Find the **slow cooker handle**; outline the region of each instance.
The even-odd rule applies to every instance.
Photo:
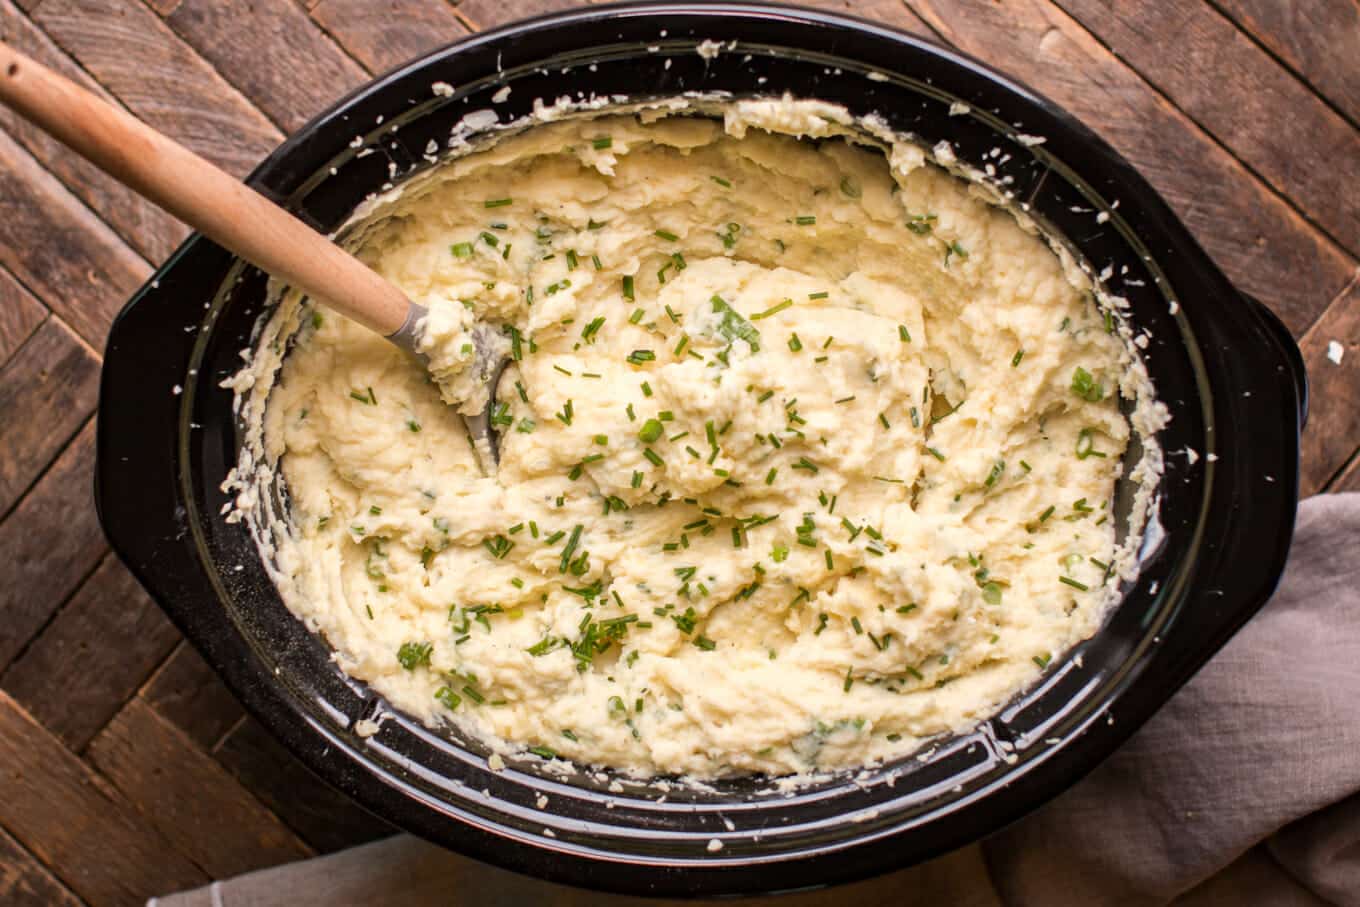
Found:
[[[1306,424],[1309,406],[1309,392],[1307,372],[1301,351],[1286,327],[1271,309],[1254,297],[1239,290],[1240,297],[1247,302],[1260,318],[1274,341],[1276,349],[1285,362],[1295,386],[1298,403],[1298,428],[1301,433]]]

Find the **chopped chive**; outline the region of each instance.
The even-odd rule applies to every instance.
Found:
[[[935,448],[928,445],[925,449],[929,454],[941,462],[945,462],[947,458],[945,455]]]
[[[800,215],[795,218],[795,224],[802,226],[814,225],[817,221],[816,215]]]
[[[899,325],[898,330],[900,341],[906,343],[910,343],[912,340],[910,333],[905,325]]]
[[[660,466],[664,465],[664,461],[652,448],[648,447],[643,450],[644,456],[655,466]]]
[[[417,667],[429,665],[433,649],[432,642],[405,642],[400,646],[397,656],[399,662],[406,671],[414,671]]]
[[[512,198],[503,198],[499,199],[485,200],[484,207],[488,209],[510,206],[513,202]]]
[[[731,188],[732,184],[729,180],[712,174],[711,180],[724,188]]]
[[[825,291],[821,291],[808,294],[808,298],[811,300],[817,300],[829,298],[829,292]]]
[[[1060,576],[1059,581],[1080,591],[1089,591],[1089,586],[1070,577],[1066,576]]]
[[[1089,402],[1100,402],[1104,397],[1104,390],[1103,383],[1096,380],[1091,373],[1079,365],[1074,371],[1071,384],[1071,390],[1078,397]]]
[[[819,473],[819,467],[805,456],[802,456],[797,462],[793,464],[792,468],[807,471],[814,474]]]
[[[1094,429],[1088,427],[1080,430],[1077,439],[1075,451],[1077,458],[1082,460],[1092,457],[1106,458],[1107,454],[1094,449],[1094,442],[1093,437]]]
[[[653,232],[657,237],[670,242],[678,241],[679,237],[675,234],[669,231],[663,229],[659,229]]]
[[[713,651],[716,647],[716,642],[702,635],[700,635],[693,640],[694,645],[704,651]]]
[[[451,245],[450,249],[451,253],[458,258],[470,258],[473,254],[473,245],[469,242],[462,242]]]
[[[1042,656],[1034,656],[1032,660],[1042,669],[1046,668],[1050,662],[1052,657],[1050,653]]]
[[[749,317],[751,321],[759,320],[770,317],[793,305],[793,299],[786,299],[781,302],[762,312],[754,314]]]
[[[663,426],[661,422],[656,419],[648,419],[641,428],[638,433],[638,438],[645,443],[651,444],[660,438],[663,432]]]
[[[1018,349],[1011,360],[1012,367],[1018,367],[1022,360],[1025,354],[1025,349]]]
[[[593,344],[596,336],[606,320],[605,316],[600,316],[592,319],[582,331],[581,335],[583,340],[589,344]]]
[[[652,388],[648,382],[643,381],[640,386],[641,389],[644,396],[650,398],[653,394]]]
[[[593,148],[597,150],[604,150],[612,147],[612,137],[606,136],[593,139],[592,144]]]
[[[798,352],[802,350],[803,346],[801,341],[798,337],[796,333],[790,335],[788,342],[789,349],[794,352]]]

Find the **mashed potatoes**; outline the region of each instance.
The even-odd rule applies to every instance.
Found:
[[[884,147],[848,141],[829,107],[781,101],[730,105],[722,119],[662,115],[573,118],[538,126],[457,160],[373,207],[351,233],[357,254],[429,310],[423,341],[437,381],[383,340],[331,313],[286,301],[269,330],[294,342],[282,364],[262,346],[241,389],[266,400],[262,450],[246,471],[281,469],[292,504],[264,533],[287,606],[328,639],[342,668],[425,722],[452,722],[491,741],[644,775],[786,774],[864,766],[985,718],[1066,649],[1095,630],[1127,552],[1118,552],[1110,499],[1131,429],[1117,398],[1143,392],[1115,320],[1097,306],[1088,281],[1015,218],[905,142]],[[500,441],[500,466],[486,475],[460,419],[487,402],[479,375],[501,354],[511,359],[491,406]]]

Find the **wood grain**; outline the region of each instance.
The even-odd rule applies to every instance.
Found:
[[[1213,0],[1214,4],[1305,79],[1356,125],[1360,125],[1360,49],[1360,6],[1353,0]]]
[[[162,716],[205,750],[213,750],[228,731],[241,721],[245,714],[241,706],[213,670],[187,641],[181,641],[140,692],[140,696]]]
[[[1360,133],[1299,81],[1280,67],[1230,21],[1204,3],[1167,5],[1128,0],[1055,0],[1063,8],[1251,169],[1293,202],[1353,255],[1360,254],[1360,189]],[[1289,111],[1288,128],[1282,128],[1275,111]],[[1169,55],[1165,49],[1174,41],[1177,52]],[[1353,68],[1360,69],[1360,55],[1356,55]]]
[[[451,6],[439,0],[322,0],[311,9],[311,17],[371,73],[381,73],[466,35],[469,31],[458,19]]]
[[[1157,93],[1076,22],[1046,0],[906,0],[941,36],[967,53],[997,62],[1000,68],[1024,80],[1092,127],[1128,158],[1173,207],[1213,257],[1238,285],[1270,305],[1299,336],[1350,279],[1355,262],[1260,182],[1220,146]]]
[[[0,262],[95,349],[101,349],[114,315],[151,272],[149,265],[4,132],[0,131],[0,252]]]
[[[0,829],[0,903],[12,907],[76,907],[84,903],[62,884],[36,859],[2,829]]]
[[[31,153],[47,169],[106,222],[133,248],[150,261],[159,262],[168,256],[187,234],[186,229],[171,217],[63,147],[54,139],[6,109],[0,108],[0,127]],[[0,0],[0,39],[107,99],[108,94],[8,0]]]
[[[58,318],[48,318],[0,370],[0,450],[8,451],[0,460],[0,514],[7,513],[16,501],[67,443],[96,407],[99,360]]]
[[[140,905],[151,895],[203,884],[207,875],[137,815],[136,810],[122,796],[26,714],[12,699],[0,692],[0,818],[0,823],[83,899],[94,905]]]
[[[285,132],[295,131],[334,100],[366,80],[365,71],[349,57],[291,0],[252,0],[249,16],[242,16],[239,4],[226,0],[180,0],[164,18],[171,28]]]
[[[1304,495],[1318,493],[1346,464],[1360,446],[1360,277],[1356,278],[1299,342],[1308,371],[1310,386],[1310,416],[1301,443],[1301,491]],[[1333,343],[1341,346],[1341,363],[1329,358]]]
[[[13,511],[0,524],[0,588],[0,668],[5,668],[92,571],[106,552],[104,536],[95,516],[92,492],[95,428],[91,420]]]
[[[47,316],[47,309],[7,271],[0,267],[0,365],[6,363],[42,323]]]
[[[244,177],[282,138],[281,132],[148,8],[131,0],[44,0],[33,12],[34,21],[140,119],[238,177]]]
[[[309,845],[321,852],[330,852],[386,836],[396,831],[391,826],[368,813],[348,798],[314,776],[253,718],[247,718],[231,731],[221,743],[214,755],[248,789],[272,810]]]
[[[77,753],[117,713],[180,639],[177,631],[114,554],[109,554],[43,631],[0,678],[0,685],[37,720]]]
[[[91,762],[142,812],[149,822],[213,877],[225,877],[309,856],[311,851],[216,762],[136,697],[91,742],[88,755]]]

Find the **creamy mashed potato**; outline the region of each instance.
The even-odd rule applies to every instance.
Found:
[[[291,498],[286,520],[265,520],[254,492],[242,491],[241,509],[256,514],[287,605],[330,642],[343,669],[426,723],[452,722],[497,744],[648,775],[786,774],[850,768],[898,755],[983,719],[1097,626],[1130,550],[1118,547],[1110,500],[1131,430],[1118,399],[1151,396],[1115,320],[1097,305],[1089,281],[1028,226],[908,143],[852,142],[826,106],[784,101],[729,106],[723,119],[655,114],[562,119],[502,139],[375,203],[351,233],[357,254],[429,310],[422,339],[434,376],[361,327],[293,299],[282,305],[265,339],[292,336],[286,359],[262,349],[239,386],[263,415],[262,446],[241,469],[267,483],[280,468]],[[500,440],[499,468],[485,475],[459,415],[480,411],[488,396],[479,376],[501,354],[511,359],[490,405]]]

